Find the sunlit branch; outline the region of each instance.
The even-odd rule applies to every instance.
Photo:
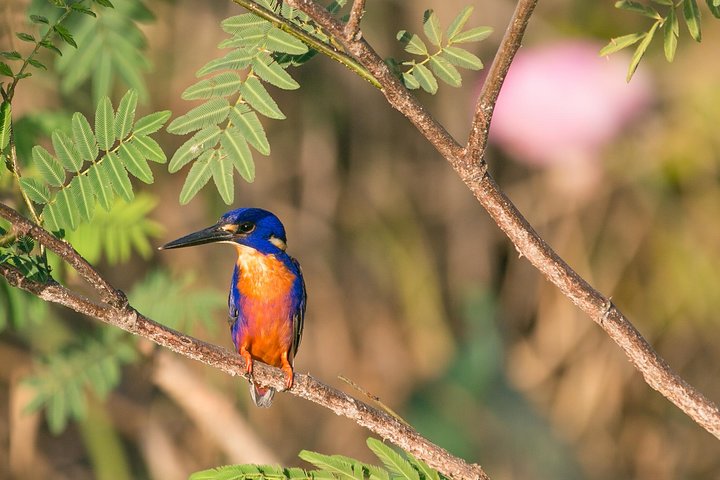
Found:
[[[12,285],[27,291],[48,302],[55,303],[152,341],[165,348],[218,369],[233,376],[247,376],[245,361],[240,355],[176,331],[145,317],[129,305],[119,306],[99,304],[80,295],[55,282],[41,283],[28,279],[18,270],[8,265],[0,264],[0,274]],[[469,464],[429,441],[409,426],[391,415],[320,382],[309,375],[295,374],[295,381],[289,393],[313,402],[349,419],[416,456],[444,474],[457,478],[488,478],[479,466]],[[68,244],[57,239],[0,202],[0,216],[10,221],[15,228],[56,252],[61,258],[77,268],[97,291],[106,296],[108,288],[123,299],[125,295],[111,286]],[[286,376],[282,370],[257,362],[253,366],[253,379],[259,384],[283,390]]]
[[[466,158],[468,163],[484,163],[483,155],[486,147],[491,119],[501,88],[511,64],[521,44],[527,26],[538,0],[520,0],[517,5],[501,43],[497,51],[479,95],[466,149]]]
[[[286,0],[289,4],[301,10],[327,31],[362,65],[381,83],[381,90],[392,107],[404,114],[408,119],[451,165],[462,180],[519,252],[565,295],[603,329],[623,351],[648,384],[664,396],[710,433],[720,439],[720,411],[717,406],[677,375],[649,344],[623,314],[604,296],[579,275],[543,240],[490,176],[484,162],[478,162],[476,156],[469,155],[425,109],[389,70],[382,60],[364,39],[346,39],[343,34],[343,24],[312,0]],[[508,65],[521,42],[527,21],[537,0],[520,0],[504,43],[505,53],[498,57],[495,78],[486,88],[484,118],[488,125]],[[480,151],[485,142],[479,129],[476,139],[471,138],[470,144]]]

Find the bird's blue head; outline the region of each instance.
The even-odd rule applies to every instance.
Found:
[[[190,234],[163,245],[160,249],[171,249],[199,245],[208,243],[223,242],[245,245],[265,254],[275,254],[286,251],[286,236],[284,226],[274,214],[266,210],[255,208],[240,208],[225,213],[216,224],[202,230]]]

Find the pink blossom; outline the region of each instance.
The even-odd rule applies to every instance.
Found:
[[[502,89],[492,122],[490,140],[503,148],[517,160],[532,165],[559,166],[595,160],[602,148],[615,138],[627,124],[650,104],[651,86],[647,77],[639,69],[629,84],[624,79],[629,61],[628,55],[616,54],[608,58],[598,57],[601,45],[585,41],[572,41],[521,50],[517,55]]]

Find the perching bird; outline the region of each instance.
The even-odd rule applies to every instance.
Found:
[[[257,406],[270,407],[276,389],[259,387],[252,380],[253,361],[257,360],[273,366],[282,368],[286,375],[286,390],[293,386],[293,363],[302,335],[306,302],[306,290],[299,263],[286,253],[286,236],[284,227],[278,218],[269,211],[256,208],[241,208],[228,212],[214,225],[165,244],[161,249],[170,249],[219,242],[235,245],[238,255],[232,277],[228,302],[232,339],[238,353],[246,360],[247,372],[251,377],[251,397]]]

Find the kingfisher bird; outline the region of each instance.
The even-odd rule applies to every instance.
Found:
[[[272,212],[257,208],[240,208],[225,213],[216,224],[165,244],[159,249],[171,249],[213,243],[228,243],[236,247],[237,257],[232,276],[228,301],[230,330],[236,350],[246,361],[246,371],[250,378],[250,393],[255,404],[260,407],[270,407],[276,389],[259,387],[252,379],[253,361],[257,360],[282,369],[286,374],[285,390],[293,386],[293,363],[302,336],[307,295],[300,265],[295,259],[286,253],[287,240],[283,224]]]

